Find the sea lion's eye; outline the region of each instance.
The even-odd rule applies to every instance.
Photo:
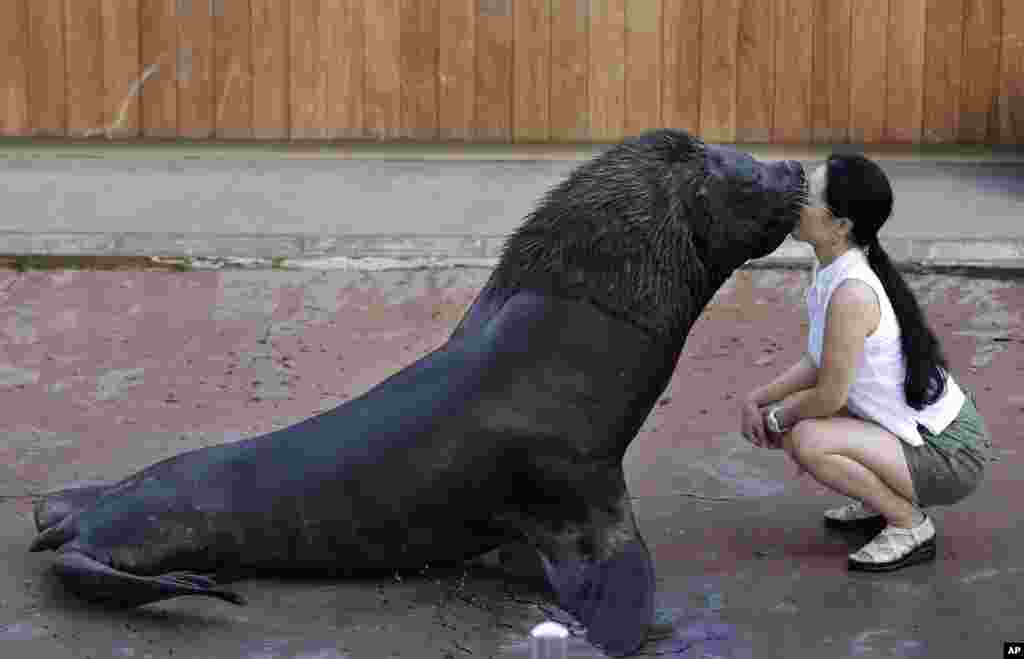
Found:
[[[756,178],[756,173],[754,165],[752,162],[745,160],[739,160],[735,166],[735,174],[737,178],[743,182],[753,182]]]
[[[699,232],[693,231],[690,235],[691,242],[699,254],[707,254],[707,241]]]

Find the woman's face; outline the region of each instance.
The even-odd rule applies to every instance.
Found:
[[[835,239],[836,227],[835,221],[832,217],[824,198],[826,184],[827,168],[824,164],[813,171],[808,182],[808,202],[801,212],[801,217],[791,235],[794,240],[805,242],[815,245],[832,243]]]

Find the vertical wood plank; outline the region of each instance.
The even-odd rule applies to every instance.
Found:
[[[360,0],[324,0],[321,10],[321,26],[320,60],[327,73],[326,104],[325,113],[326,129],[325,136],[330,138],[351,139],[364,137],[364,78],[366,69],[365,46],[364,2]]]
[[[812,76],[812,141],[816,143],[841,143],[849,141],[851,91],[850,62],[852,0],[817,0],[815,12],[813,71]]]
[[[583,141],[590,139],[591,127],[589,96],[590,0],[551,0],[551,71],[550,114],[551,138],[554,142]]]
[[[398,136],[401,123],[402,90],[401,85],[401,0],[375,0],[365,4],[368,35],[366,42],[365,112],[366,132],[377,139],[390,139]]]
[[[612,142],[622,138],[625,131],[625,0],[591,0],[590,33],[590,76],[589,83],[590,97],[591,139],[596,142]]]
[[[313,35],[317,42],[315,68],[323,102],[316,108],[315,131],[316,136],[321,139],[334,139],[340,137],[342,127],[338,120],[336,108],[332,107],[332,82],[339,70],[340,60],[345,57],[344,46],[340,41],[339,28],[337,21],[342,10],[342,0],[314,0],[320,4],[316,30]]]
[[[708,142],[729,143],[736,142],[737,52],[740,0],[715,0],[703,3],[702,29],[700,134]]]
[[[1014,0],[1004,0],[1002,26],[1001,79],[998,102],[999,131],[997,140],[1000,145],[1024,145],[1024,3]]]
[[[686,130],[695,135],[700,132],[700,114],[703,83],[702,74],[702,0],[683,2],[665,0],[663,12],[663,102],[662,121],[666,127]]]
[[[321,70],[319,26],[320,20],[320,0],[293,1],[289,37],[291,61],[290,72],[291,136],[297,139],[309,139],[321,137],[323,126],[323,112],[326,101],[326,76]]]
[[[513,35],[514,29],[512,0],[478,0],[476,27],[476,78],[475,139],[487,142],[496,141],[503,142],[512,140],[513,56]]]
[[[65,19],[66,93],[68,103],[67,134],[74,137],[84,137],[100,133],[103,119],[104,101],[102,46],[103,41],[101,15],[99,0],[65,0]]]
[[[775,52],[776,45],[774,13],[776,0],[742,0],[740,8],[737,63],[737,142],[764,143],[771,141],[775,106],[775,80],[777,67],[788,75],[787,64],[776,63]]]
[[[887,95],[886,122],[884,142],[907,144],[921,142],[923,122],[924,41],[926,21],[926,0],[901,0],[890,5],[891,10],[888,37]]]
[[[32,125],[32,134],[39,136],[65,136],[67,129],[66,69],[65,55],[64,0],[32,0],[27,3],[27,15],[29,28],[27,36],[28,90],[29,117]]]
[[[108,138],[128,138],[138,136],[140,127],[140,94],[141,90],[139,0],[101,0],[103,79],[103,98],[101,123]]]
[[[513,68],[515,75],[513,86],[515,91],[514,106],[514,141],[519,142],[546,142],[549,136],[549,105],[551,60],[550,55],[550,23],[551,11],[550,0],[519,0],[514,13],[514,25],[515,59]]]
[[[995,113],[997,92],[1000,75],[1000,50],[997,39],[1002,32],[1002,0],[966,0],[964,34],[964,74],[961,102],[961,116],[959,135],[959,142],[980,144],[997,140],[998,129]]]
[[[253,133],[253,103],[251,34],[252,30],[250,0],[212,0],[213,12],[214,58],[214,112],[217,138],[251,138]]]
[[[926,14],[926,32],[925,49],[923,127],[922,142],[927,143],[940,143],[955,142],[959,134],[959,124],[963,70],[962,66],[963,48],[963,22],[965,9],[964,0],[928,0]]]
[[[290,129],[290,38],[291,0],[252,0],[253,78],[253,137],[260,139],[278,139],[288,137]]]
[[[176,14],[176,0],[142,0],[140,7],[140,46],[142,53],[143,79],[141,94],[141,119],[143,135],[147,137],[174,137],[177,133],[177,86],[178,34]]]
[[[661,0],[627,0],[625,21],[626,33],[626,50],[625,134],[634,135],[661,126],[662,37]]]
[[[175,0],[178,31],[178,41],[176,53],[176,64],[178,128],[178,136],[193,139],[204,139],[215,135],[215,62],[214,23],[211,8],[211,0]]]
[[[439,64],[439,136],[441,140],[469,140],[474,122],[475,106],[475,30],[476,0],[444,0],[439,6],[439,37],[440,41]]]
[[[782,144],[805,144],[811,142],[811,91],[812,85],[814,6],[812,0],[776,0],[775,24],[777,28],[776,69],[784,71],[784,75],[777,78],[775,88],[774,124],[772,142]]]
[[[401,136],[420,141],[435,141],[438,135],[438,65],[439,49],[438,0],[403,0],[401,8]]]
[[[887,29],[889,10],[889,0],[859,0],[853,4],[851,50],[851,86],[850,135],[851,141],[858,144],[880,143],[883,139],[885,123],[887,68]]]
[[[0,136],[12,136],[29,135],[31,128],[28,111],[28,101],[26,59],[28,26],[24,0],[12,0],[7,20],[0,23],[0,101]]]

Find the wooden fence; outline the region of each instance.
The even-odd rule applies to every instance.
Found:
[[[1024,143],[1024,0],[0,0],[0,135],[227,138],[397,139],[520,142],[604,142],[660,125],[690,129],[711,142],[771,143]]]

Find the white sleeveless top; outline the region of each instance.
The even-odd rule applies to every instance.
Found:
[[[890,301],[881,282],[872,269],[862,249],[852,248],[823,269],[815,258],[811,284],[806,293],[809,321],[808,350],[816,366],[820,368],[828,303],[833,291],[846,279],[858,279],[871,286],[878,298],[881,314],[878,328],[866,338],[864,350],[856,367],[856,375],[849,391],[847,406],[853,415],[876,422],[912,446],[921,446],[924,442],[917,428],[918,422],[937,436],[957,417],[966,397],[950,374],[946,373],[946,389],[942,397],[919,412],[907,405],[904,391],[905,361],[900,341],[900,329]]]

